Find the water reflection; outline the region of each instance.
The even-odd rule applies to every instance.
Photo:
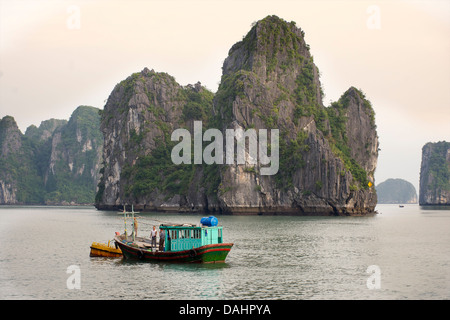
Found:
[[[107,259],[115,259],[118,265],[140,265],[142,264],[153,265],[161,270],[189,271],[210,270],[214,270],[228,268],[231,266],[227,262],[213,263],[177,263],[162,261],[157,262],[155,261],[142,261],[134,259],[112,258],[104,258]]]
[[[427,211],[440,211],[440,210],[444,211],[448,211],[450,210],[450,206],[446,205],[432,205],[428,206],[420,206],[421,213],[427,213]]]

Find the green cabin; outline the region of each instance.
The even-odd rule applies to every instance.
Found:
[[[206,245],[223,243],[222,231],[222,227],[216,226],[208,227],[202,226],[202,227],[190,225],[160,225],[160,229],[164,230],[165,234],[165,251],[180,251],[194,249]]]

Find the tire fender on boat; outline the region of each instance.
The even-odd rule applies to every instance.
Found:
[[[189,252],[189,256],[192,257],[198,256],[197,255],[197,251],[195,249],[191,249]]]
[[[137,253],[139,259],[143,259],[144,257],[144,252],[141,250],[140,249]]]

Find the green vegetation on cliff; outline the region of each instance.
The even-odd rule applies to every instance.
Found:
[[[168,141],[160,141],[150,155],[140,157],[134,166],[125,166],[121,178],[131,181],[125,188],[125,197],[131,197],[129,196],[140,197],[156,191],[164,192],[172,196],[175,194],[185,195],[194,171],[193,165],[174,165],[171,160],[171,150],[175,143]]]
[[[52,169],[47,172],[45,187],[46,194],[45,199],[45,203],[53,203],[72,202],[82,204],[89,203],[93,203],[96,190],[96,178],[98,174],[98,165],[103,144],[103,138],[99,129],[100,118],[99,113],[97,108],[86,106],[79,106],[72,114],[66,126],[61,127],[60,132],[61,143],[54,145],[52,153],[56,160],[51,163]]]
[[[428,143],[423,146],[422,151],[422,158],[420,174],[420,188],[419,203],[422,205],[450,205],[450,142],[441,141],[436,143]]]
[[[179,87],[177,94],[177,100],[181,101],[182,107],[181,118],[177,123],[169,124],[158,119],[161,112],[165,112],[158,103],[158,107],[154,105],[146,110],[157,118],[155,124],[163,134],[155,138],[155,148],[149,153],[145,155],[140,155],[134,164],[125,163],[121,175],[121,180],[127,182],[124,188],[124,197],[133,201],[136,199],[156,192],[165,194],[167,199],[176,195],[185,196],[189,190],[189,188],[195,173],[198,168],[192,164],[175,165],[171,159],[171,154],[173,147],[179,142],[171,141],[172,125],[178,128],[184,128],[188,129],[188,124],[194,120],[203,122],[205,131],[208,127],[210,121],[211,121],[213,93],[198,84],[195,87],[190,85],[185,87]],[[136,148],[143,138],[143,130],[140,135],[132,134],[130,148]],[[164,80],[167,75],[152,72],[150,75],[152,81]],[[104,191],[104,187],[100,181],[99,188],[96,198],[96,202],[100,201]],[[213,180],[202,182],[207,186],[213,182]],[[147,91],[146,94],[152,98],[154,93]],[[127,87],[133,87],[125,82],[123,84]],[[134,81],[133,78],[127,81]],[[142,79],[144,82],[149,80]]]
[[[450,190],[450,163],[446,160],[447,152],[450,148],[450,142],[440,141],[433,146],[429,162],[429,168],[430,172],[433,177],[432,182],[428,187],[433,190]]]
[[[7,184],[11,185],[15,191],[15,199],[10,199],[14,202],[25,203],[41,203],[44,192],[42,186],[42,180],[39,174],[40,171],[34,156],[40,151],[32,142],[32,140],[22,135],[18,128],[14,118],[10,116],[5,116],[0,122],[0,180]]]
[[[368,189],[368,174],[352,156],[351,151],[352,146],[349,143],[347,135],[348,108],[350,101],[350,94],[351,90],[356,93],[363,103],[365,110],[370,117],[372,127],[375,128],[374,112],[370,102],[366,100],[363,92],[355,88],[352,88],[343,94],[337,102],[333,102],[330,107],[326,108],[326,117],[329,122],[331,134],[331,136],[327,136],[333,151],[344,162],[346,169],[350,171],[354,179],[359,183],[359,188]],[[325,134],[328,133],[326,130]]]

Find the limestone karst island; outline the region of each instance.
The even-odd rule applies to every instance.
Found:
[[[403,179],[392,179],[392,178],[380,183],[376,187],[377,195],[379,204],[414,204],[418,203],[418,199],[416,190],[414,186],[409,182]]]
[[[0,124],[1,167],[8,169],[0,172],[0,203],[48,204],[67,203],[90,203],[103,210],[122,208],[123,204],[134,204],[134,210],[182,212],[206,212],[216,214],[362,215],[373,213],[377,202],[374,177],[379,148],[374,109],[358,86],[348,88],[337,101],[325,107],[318,70],[305,39],[305,33],[293,22],[287,22],[275,16],[269,16],[255,23],[243,39],[232,46],[223,64],[219,88],[214,94],[199,83],[182,86],[171,75],[146,68],[119,82],[113,89],[102,111],[89,107],[79,107],[68,122],[52,121],[43,122],[40,127],[31,127],[22,135],[12,117],[4,117]],[[171,132],[182,127],[193,133],[194,121],[202,121],[203,130],[214,128],[223,132],[227,129],[279,130],[279,171],[273,175],[261,175],[261,164],[205,164],[173,164],[170,153],[178,141],[171,141]],[[26,159],[19,165],[14,159]],[[203,141],[203,148],[211,142]]]

